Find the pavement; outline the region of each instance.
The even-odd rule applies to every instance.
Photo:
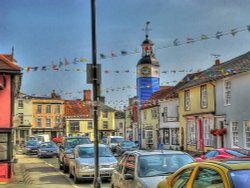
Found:
[[[43,161],[36,157],[27,157],[26,155],[18,154],[17,153],[16,158],[18,162],[14,164],[14,175],[11,181],[9,182],[0,182],[0,188],[56,188],[57,186],[61,188],[76,188],[76,186],[71,182],[63,175],[58,172],[60,171],[55,168],[56,167],[51,166]]]

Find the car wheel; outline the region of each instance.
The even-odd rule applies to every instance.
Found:
[[[79,184],[80,182],[79,177],[78,179],[75,172],[74,177],[74,182],[75,184]]]
[[[59,170],[63,170],[63,168],[62,164],[59,159],[58,157],[58,160]]]
[[[69,167],[64,164],[63,165],[63,171],[64,173],[68,173],[69,169]]]
[[[111,184],[111,188],[115,188],[113,184]]]
[[[69,178],[73,178],[74,177],[70,169],[69,170]]]

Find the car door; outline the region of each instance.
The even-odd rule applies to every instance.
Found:
[[[118,163],[118,164],[117,168],[113,171],[112,178],[112,183],[114,186],[115,187],[122,188],[122,183],[123,173],[125,165],[126,160],[128,156],[127,154],[124,154],[121,159]]]
[[[122,183],[122,187],[130,188],[134,188],[137,186],[135,185],[136,179],[136,156],[132,154],[131,154],[126,158],[125,165],[123,173]],[[129,175],[129,176],[133,178],[131,179],[126,179],[126,177],[124,177]]]

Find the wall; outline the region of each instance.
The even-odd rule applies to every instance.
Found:
[[[6,88],[5,88],[2,90],[0,90],[0,128],[9,128],[11,123],[11,104],[11,81],[10,75],[5,75],[6,77]]]

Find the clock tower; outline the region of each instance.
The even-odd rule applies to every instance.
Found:
[[[137,66],[137,94],[139,102],[139,105],[141,105],[150,98],[153,93],[160,90],[160,86],[159,69],[160,66],[153,52],[153,44],[151,40],[150,41],[148,37],[148,33],[149,29],[148,26],[150,22],[147,22],[145,32],[146,30],[146,36],[145,40],[141,43],[142,49],[142,58],[138,61]]]

